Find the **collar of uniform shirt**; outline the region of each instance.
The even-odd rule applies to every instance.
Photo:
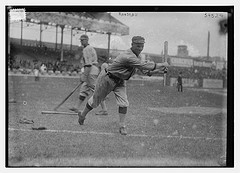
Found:
[[[138,55],[135,53],[134,52],[131,48],[127,50],[130,51],[135,55],[136,55],[137,58],[141,58],[141,53]]]
[[[88,45],[84,46],[84,48],[88,46],[90,44],[86,44]]]
[[[129,49],[138,57],[140,54],[138,56],[132,49],[132,48]]]

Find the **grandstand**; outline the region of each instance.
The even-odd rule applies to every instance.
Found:
[[[20,44],[20,40],[18,39],[11,38],[11,56],[14,61],[12,68],[16,69],[20,69],[21,73],[32,73],[33,69],[36,64],[41,65],[43,62],[47,68],[47,72],[54,73],[57,71],[57,73],[67,73],[71,75],[71,73],[80,73],[81,66],[80,61],[74,58],[75,54],[79,47],[77,46],[72,46],[72,50],[69,49],[69,45],[63,45],[63,61],[60,60],[61,54],[61,50],[54,48],[55,43],[51,43],[43,42],[43,47],[37,46],[33,40],[22,40],[22,47]],[[198,81],[197,87],[202,87],[203,79],[213,79],[222,80],[225,88],[226,86],[227,82],[227,75],[226,62],[222,61],[218,61],[207,60],[203,58],[197,57],[184,57],[172,56],[168,55],[168,60],[172,66],[169,69],[167,76],[167,84],[171,86],[170,82],[171,78],[176,79],[180,71],[182,72],[184,78]],[[143,60],[148,60],[156,62],[163,62],[164,55],[160,55],[148,53],[143,53]],[[108,50],[100,48],[95,48],[98,56],[99,63],[100,65],[108,59]],[[113,59],[123,51],[121,50],[110,50],[110,57]],[[143,73],[137,72],[138,75],[142,75]],[[10,70],[10,58],[8,64]],[[155,74],[154,76],[159,76],[159,74]]]
[[[46,64],[47,68],[47,70],[53,70],[55,73],[55,68],[54,70],[53,65],[57,62],[59,62],[59,67],[56,69],[61,72],[64,71],[72,71],[70,72],[76,71],[80,71],[81,65],[79,60],[74,58],[76,51],[79,51],[78,46],[74,46],[74,48],[72,51],[68,50],[64,50],[63,53],[63,61],[60,60],[61,53],[60,49],[56,50],[50,47],[44,46],[41,47],[35,46],[29,40],[23,41],[23,45],[22,46],[18,44],[17,45],[18,39],[10,39],[12,40],[11,45],[11,57],[14,59],[13,68],[18,69],[32,69],[34,68],[34,64],[38,63],[42,64],[42,63]],[[101,64],[107,60],[107,50],[105,49],[95,48],[98,56],[99,62]],[[10,58],[9,60],[9,69],[10,67]]]
[[[60,46],[61,56],[60,60],[63,61],[63,57],[64,49],[63,41],[64,29],[71,29],[71,42],[69,46],[72,51],[72,38],[74,35],[72,34],[73,30],[77,31],[92,32],[100,34],[104,34],[108,35],[108,56],[109,58],[110,42],[111,35],[129,35],[129,27],[125,25],[113,17],[112,17],[110,13],[102,12],[70,12],[72,13],[66,12],[26,12],[26,20],[21,22],[21,32],[20,45],[24,45],[29,46],[35,45],[35,47],[49,47],[44,45],[42,41],[42,36],[43,26],[47,26],[56,27],[56,36],[59,28],[61,31],[61,42]],[[40,32],[40,38],[39,42],[35,41],[33,44],[29,43],[23,43],[24,38],[22,38],[23,23],[29,24],[40,25],[39,34]],[[56,37],[55,49],[56,51],[58,47],[57,40],[57,35]],[[12,24],[9,21],[8,26],[10,28]],[[8,47],[10,47],[10,41],[8,43]],[[8,54],[10,54],[10,49],[8,49]],[[10,37],[8,33],[8,39],[10,40]]]

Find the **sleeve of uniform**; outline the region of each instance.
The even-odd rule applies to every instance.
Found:
[[[128,60],[128,65],[131,66],[135,67],[142,71],[143,70],[155,70],[156,66],[156,63],[152,62],[144,62],[139,59],[135,57],[129,57]]]

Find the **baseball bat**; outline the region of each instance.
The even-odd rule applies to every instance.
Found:
[[[40,113],[45,114],[58,114],[71,115],[78,115],[78,113],[69,112],[65,112],[51,111],[43,111]]]
[[[63,99],[61,103],[56,106],[53,110],[56,111],[62,104],[66,102],[66,101],[78,88],[82,83],[81,81],[69,94],[66,98]]]

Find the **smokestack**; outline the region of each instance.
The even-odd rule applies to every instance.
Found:
[[[167,60],[168,52],[168,42],[166,40],[164,43],[164,62],[168,61]]]
[[[164,55],[168,55],[168,42],[166,40],[164,43]]]
[[[208,36],[207,49],[207,57],[209,60],[209,54],[210,40],[210,32],[208,30]]]

